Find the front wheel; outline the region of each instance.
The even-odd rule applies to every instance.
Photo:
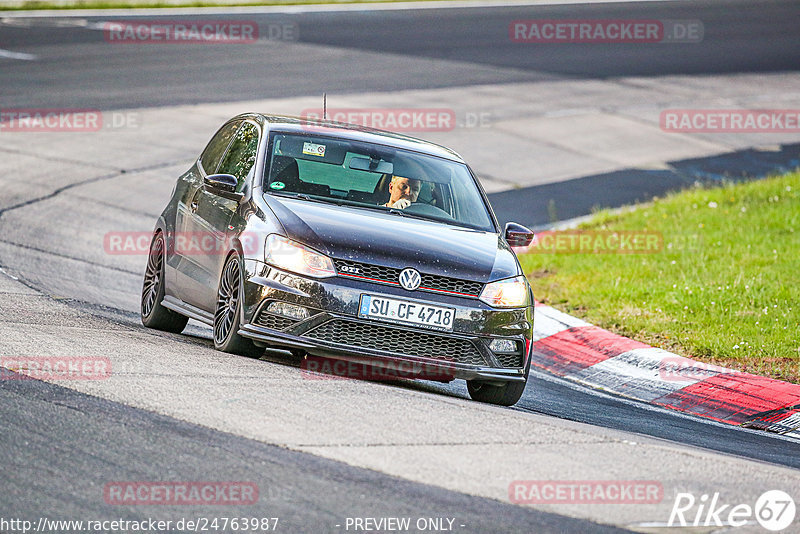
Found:
[[[213,335],[215,349],[225,352],[250,356],[260,355],[263,351],[257,347],[251,340],[238,335],[242,310],[242,278],[239,255],[233,252],[226,262],[219,282],[218,297],[214,316]]]
[[[475,380],[471,380],[467,382],[467,387],[470,397],[476,401],[505,406],[512,406],[520,399],[524,391],[527,381],[523,382],[508,382],[499,386]]]
[[[188,317],[179,314],[161,305],[165,294],[165,278],[164,255],[165,245],[162,233],[158,232],[153,237],[150,247],[149,255],[144,277],[140,306],[141,320],[144,326],[151,328],[174,333],[180,333],[185,327],[188,321]]]

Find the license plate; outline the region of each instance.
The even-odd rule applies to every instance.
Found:
[[[453,308],[444,307],[365,294],[361,296],[359,317],[362,317],[418,326],[430,329],[452,331],[455,313]]]

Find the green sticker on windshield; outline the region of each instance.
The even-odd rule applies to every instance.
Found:
[[[281,189],[285,188],[285,184],[282,182],[277,181],[271,183],[270,186],[271,189],[281,190]]]

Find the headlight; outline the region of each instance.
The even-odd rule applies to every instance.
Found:
[[[335,266],[330,258],[288,238],[274,234],[267,236],[266,245],[266,262],[275,267],[296,273],[318,278],[336,276]]]
[[[517,277],[498,281],[487,284],[484,288],[479,298],[489,306],[503,308],[521,307],[529,304],[529,293],[526,281],[522,275]]]

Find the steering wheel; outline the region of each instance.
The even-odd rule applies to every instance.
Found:
[[[407,207],[404,211],[415,214],[426,216],[430,216],[438,218],[445,218],[449,220],[455,220],[449,213],[435,206],[426,203],[416,202]]]

